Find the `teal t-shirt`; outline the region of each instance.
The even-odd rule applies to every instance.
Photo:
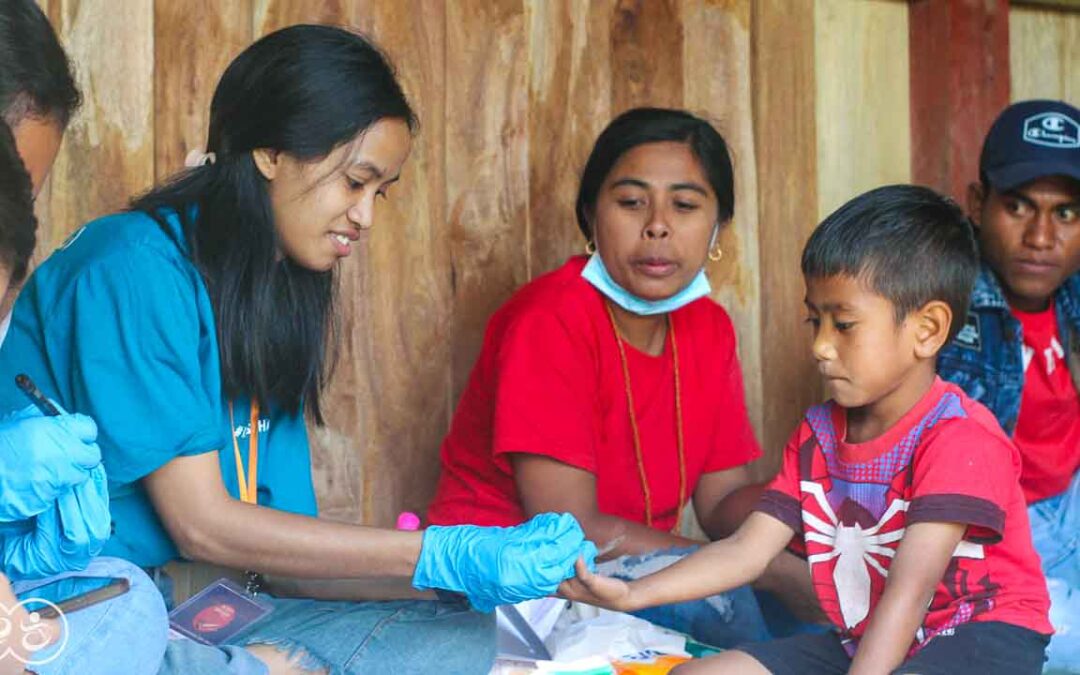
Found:
[[[233,439],[235,435],[246,469],[250,436],[250,402],[244,398],[233,402],[235,427],[230,426],[228,403],[222,392],[216,329],[210,300],[201,277],[185,253],[178,218],[169,219],[175,239],[144,213],[123,213],[100,218],[77,231],[32,274],[16,302],[9,334],[0,349],[0,414],[26,407],[27,399],[13,384],[17,373],[27,373],[41,390],[68,410],[95,418],[110,491],[113,534],[102,554],[124,558],[143,566],[159,565],[179,556],[139,480],[177,457],[218,451],[223,481],[232,496],[239,498]],[[302,412],[293,415],[264,404],[260,412],[258,446],[258,504],[305,515],[316,515],[307,435]]]

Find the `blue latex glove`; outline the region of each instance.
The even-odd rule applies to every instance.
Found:
[[[593,570],[598,549],[588,540],[573,515],[548,513],[539,515],[520,525],[509,528],[470,526],[431,527],[425,530],[420,554],[413,577],[413,585],[417,590],[442,589],[464,593],[476,610],[490,613],[499,604],[510,604],[551,595],[562,581],[573,576],[575,560],[581,556]]]
[[[14,580],[45,577],[64,572],[84,569],[101,550],[110,536],[111,522],[106,474],[101,464],[89,471],[89,479],[63,494],[49,507],[35,518],[33,529],[20,535],[9,537],[3,543],[3,571]]]
[[[68,414],[52,417],[43,417],[35,407],[31,406],[0,421],[0,523],[23,520],[44,512],[62,495],[88,480],[92,469],[101,463],[100,450],[96,443],[97,429],[93,419],[84,415]]]

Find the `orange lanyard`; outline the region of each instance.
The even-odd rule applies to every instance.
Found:
[[[242,458],[239,447],[233,413],[233,402],[229,401],[229,417],[233,443],[238,485],[241,500],[246,503],[257,504],[258,441],[259,403],[253,399],[251,403],[248,469],[245,476]]]
[[[651,528],[653,520],[651,490],[648,484],[633,397],[628,362],[621,334],[616,323],[614,313],[610,305],[605,301],[605,305],[615,336],[621,361],[639,477],[645,502],[645,524]],[[669,313],[667,319],[667,327],[671,342],[674,374],[677,446],[679,469],[679,486],[676,521],[671,532],[677,534],[681,528],[681,521],[686,489],[686,472],[681,395],[681,382],[678,349],[674,326]]]

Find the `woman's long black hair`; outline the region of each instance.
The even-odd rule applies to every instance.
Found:
[[[228,396],[246,395],[295,413],[303,406],[316,423],[324,423],[319,397],[333,369],[337,351],[336,286],[333,271],[311,271],[281,257],[266,180],[256,166],[251,151],[271,148],[304,161],[318,161],[381,119],[402,119],[413,129],[417,122],[388,62],[378,48],[358,34],[330,26],[299,25],[283,29],[256,41],[233,61],[222,76],[212,100],[207,150],[216,156],[215,162],[184,172],[133,201],[132,208],[148,213],[169,233],[165,218],[171,212],[179,215],[190,256],[204,277],[215,313],[224,393]]]

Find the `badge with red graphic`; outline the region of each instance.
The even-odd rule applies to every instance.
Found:
[[[221,644],[270,612],[273,608],[270,604],[248,594],[238,585],[226,579],[220,579],[174,609],[169,615],[171,627],[180,634],[202,643],[216,645]]]

